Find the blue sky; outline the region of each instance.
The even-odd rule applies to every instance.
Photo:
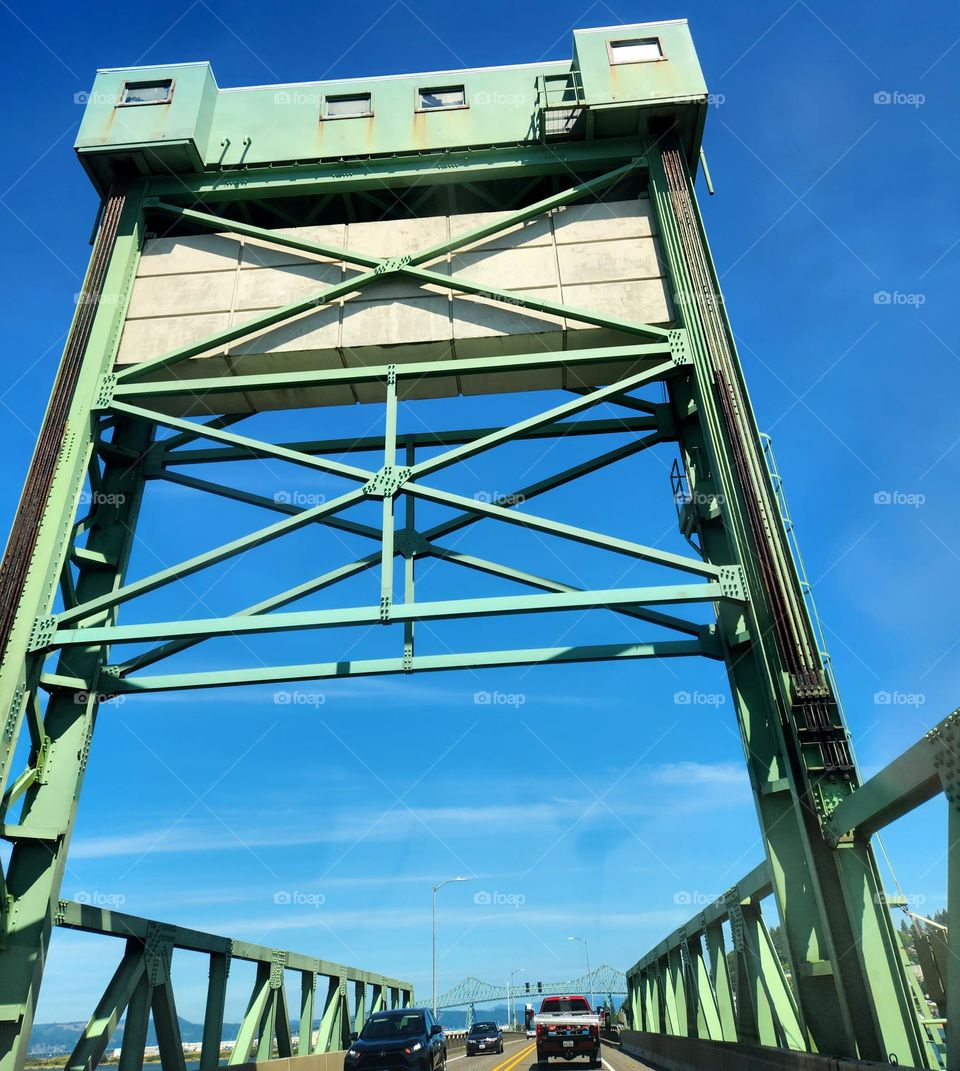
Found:
[[[718,194],[703,207],[762,431],[771,431],[862,764],[871,773],[953,709],[957,699],[956,552],[960,362],[954,322],[960,243],[955,197],[960,163],[955,101],[960,14],[952,4],[926,4],[922,20],[903,4],[743,3],[500,3],[432,9],[428,26],[408,3],[284,8],[212,0],[125,9],[120,19],[90,19],[67,7],[0,3],[8,85],[31,87],[3,111],[3,136],[15,152],[0,193],[7,384],[0,392],[0,439],[7,458],[0,513],[12,516],[85,265],[96,199],[70,149],[82,109],[76,103],[98,67],[209,59],[221,87],[568,58],[572,28],[687,16],[714,99],[704,139]],[[686,662],[530,670],[163,696],[104,707],[98,726],[63,893],[155,917],[411,978],[425,999],[430,986],[430,884],[461,872],[474,879],[441,892],[440,989],[472,974],[502,984],[513,967],[526,979],[571,977],[583,972],[582,948],[565,937],[588,936],[592,962],[627,966],[694,910],[683,903],[717,895],[762,858],[730,699],[719,667]],[[677,549],[664,455],[637,462],[636,495],[624,498],[615,479],[593,483],[590,524]],[[210,572],[190,593],[216,613],[293,583],[339,546],[298,535],[285,553]],[[87,1018],[114,964],[114,951],[95,938],[57,935],[38,1020]],[[944,806],[937,801],[890,831],[885,839],[903,888],[927,912],[943,905]],[[171,488],[151,488],[143,517],[152,535],[133,565],[145,573],[211,545],[203,504],[185,530],[164,531],[164,518],[193,502]],[[535,461],[531,453],[479,460],[468,475],[475,488],[502,492]],[[205,978],[197,963],[178,962],[180,1013],[200,1019]],[[593,554],[560,555],[554,546],[549,569],[616,579],[622,574]],[[490,423],[491,403],[475,400],[450,410],[426,407],[426,419]],[[238,534],[267,521],[246,507],[219,504],[214,514]],[[583,497],[568,489],[543,502],[550,515],[584,520]],[[261,466],[235,466],[246,487],[272,493],[285,478]],[[509,630],[511,644],[557,624],[530,618]],[[518,419],[535,408],[532,398],[507,399],[495,415]],[[331,416],[343,433],[370,427],[369,412]],[[462,580],[440,566],[427,581],[449,595]],[[238,967],[227,1014],[240,1014],[246,977]],[[480,625],[469,636],[491,647],[499,628]],[[260,640],[261,656],[284,654],[284,641]],[[148,605],[156,615],[176,607],[171,592]],[[518,564],[548,552],[517,543]],[[343,593],[348,605],[370,594],[361,583]],[[202,669],[205,655],[194,651],[181,666]],[[512,699],[477,704],[477,691]],[[224,642],[205,650],[235,658]]]

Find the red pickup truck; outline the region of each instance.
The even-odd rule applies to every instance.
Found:
[[[537,1061],[544,1066],[551,1057],[566,1059],[581,1056],[588,1057],[590,1067],[600,1067],[600,1019],[592,1010],[586,998],[579,995],[545,997],[535,1018]]]

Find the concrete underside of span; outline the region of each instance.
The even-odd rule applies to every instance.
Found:
[[[369,286],[355,296],[331,302],[254,336],[180,363],[173,374],[183,378],[325,369],[419,361],[450,362],[528,352],[541,353],[634,341],[622,333],[472,294],[459,294],[395,277]],[[428,265],[434,271],[517,293],[517,297],[544,300],[595,313],[669,327],[674,316],[649,200],[635,199],[568,206],[496,234]],[[360,275],[350,263],[269,246],[238,235],[209,233],[147,240],[139,261],[117,358],[118,368],[141,363]],[[430,247],[509,213],[480,213],[282,229],[275,233],[387,259]],[[588,373],[559,368],[489,375],[430,377],[407,388],[407,397],[440,397],[531,389],[559,389],[611,382],[623,374],[623,367],[610,366]],[[239,392],[206,397],[198,410],[229,413],[317,405],[339,405],[382,400],[381,383],[258,392],[255,398]],[[156,408],[185,415],[197,401],[183,398],[159,401]]]

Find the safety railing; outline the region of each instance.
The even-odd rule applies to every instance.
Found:
[[[623,1009],[628,1029],[655,1034],[804,1051],[811,1050],[794,995],[789,965],[779,954],[760,907],[773,890],[765,862],[656,946],[627,971],[628,996]],[[948,886],[946,925],[909,911],[909,899],[901,894],[884,897],[886,906],[904,911],[911,922],[898,932],[909,994],[934,1062],[950,1071],[960,1070],[960,941],[954,921],[960,914],[960,708],[929,731],[926,736],[836,805],[824,823],[824,837],[835,850],[856,840],[867,841],[877,832],[943,792],[949,805],[947,858]],[[904,937],[912,942],[915,963],[910,963]]]
[[[163,1071],[185,1071],[185,1060],[172,978],[172,960],[175,949],[205,954],[209,957],[209,975],[199,1067],[203,1071],[220,1066],[222,1049],[229,1049],[227,1064],[236,1065],[282,1057],[302,1057],[348,1049],[352,1030],[359,1030],[368,1015],[381,1009],[410,1006],[414,994],[410,983],[336,963],[70,901],[60,901],[56,922],[59,927],[123,939],[125,944],[121,960],[65,1067],[70,1071],[88,1071],[98,1066],[122,1018],[123,1024],[119,1067],[139,1070],[143,1066],[148,1027],[152,1016]],[[256,964],[255,982],[235,1040],[223,1038],[227,981],[233,959]],[[300,974],[299,1033],[292,1032],[285,980],[287,970]],[[347,991],[353,985],[352,1013]]]
[[[540,138],[568,136],[574,132],[586,112],[581,75],[577,69],[566,73],[538,75],[536,80],[537,94],[537,110]]]

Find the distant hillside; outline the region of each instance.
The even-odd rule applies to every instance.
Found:
[[[29,1051],[32,1056],[52,1056],[71,1053],[87,1024],[83,1022],[46,1023],[35,1024],[32,1031]],[[178,1016],[182,1040],[187,1043],[202,1041],[203,1024],[192,1023]],[[119,1047],[122,1041],[124,1025],[122,1021],[110,1042],[110,1048]],[[223,1037],[227,1040],[235,1038],[240,1024],[225,1024]],[[151,1021],[148,1032],[146,1045],[157,1045],[155,1030]]]
[[[32,1031],[29,1052],[35,1056],[54,1056],[71,1053],[87,1024],[85,1021],[35,1024]],[[465,1029],[468,1009],[441,1009],[439,1017],[443,1026],[451,1030]],[[474,1015],[477,1020],[493,1019],[502,1025],[508,1022],[508,1009],[506,1003],[490,1007],[478,1007]],[[179,1018],[182,1042],[189,1043],[202,1041],[203,1025]],[[224,1024],[223,1039],[234,1040],[239,1029],[239,1023]],[[124,1025],[122,1021],[110,1043],[110,1048],[119,1047],[122,1042]],[[515,1004],[515,1013],[518,1019],[522,1019],[524,1006],[528,998],[520,994]],[[157,1044],[154,1028],[151,1022],[148,1032],[147,1045]],[[298,1022],[294,1021],[290,1025],[295,1034],[299,1028]],[[319,1020],[313,1026],[319,1027]]]

